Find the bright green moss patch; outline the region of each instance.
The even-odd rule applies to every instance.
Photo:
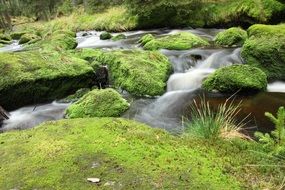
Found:
[[[76,39],[76,33],[73,32],[68,30],[54,30],[56,31],[44,32],[42,34],[42,39],[36,43],[29,46],[26,46],[27,49],[41,49],[50,51],[54,51],[54,50],[62,52],[62,51],[76,48],[77,44]],[[25,33],[24,37],[26,35]]]
[[[0,180],[0,189],[11,189],[15,188],[28,189],[60,189],[64,190],[75,189],[107,189],[111,188],[130,189],[210,189],[217,190],[278,188],[284,177],[284,167],[268,167],[268,165],[282,165],[282,161],[267,156],[257,143],[234,140],[230,141],[212,141],[194,139],[187,137],[175,137],[161,130],[151,128],[136,122],[123,119],[104,118],[100,119],[92,118],[90,119],[78,119],[49,122],[34,129],[0,134],[0,146],[1,150],[0,159],[0,178],[6,180]],[[102,180],[98,186],[86,181],[90,177],[97,177]],[[108,182],[114,182],[114,186],[103,186]]]
[[[149,50],[168,49],[173,50],[185,50],[190,49],[196,47],[200,47],[209,45],[209,43],[201,38],[189,32],[182,32],[175,34],[155,39],[150,39],[153,38],[149,35],[144,37],[142,37],[141,41],[143,45],[144,49]]]
[[[145,44],[153,40],[155,40],[155,37],[151,34],[147,34],[142,37],[141,38],[139,41],[140,44],[144,46]]]
[[[235,46],[233,45],[239,46],[243,45],[244,42],[247,38],[247,32],[240,28],[234,27],[229,29],[228,29],[222,32],[218,33],[214,40],[217,45],[224,46]]]
[[[165,92],[166,84],[171,71],[172,70],[171,65],[167,57],[158,52],[154,51],[130,50],[124,50],[110,51],[104,52],[99,50],[83,49],[78,54],[79,57],[89,61],[92,63],[95,59],[94,67],[98,66],[98,63],[104,64],[109,66],[109,70],[111,75],[111,81],[113,81],[114,85],[128,91],[129,92],[134,95],[141,96],[147,96],[145,95],[154,96],[160,95]]]
[[[267,75],[269,79],[285,80],[285,24],[281,25],[254,25],[248,29],[249,39],[245,43],[242,49],[242,56],[247,63],[254,66],[258,67],[264,71]]]
[[[119,93],[112,89],[95,89],[85,95],[75,103],[68,107],[67,111],[66,109],[66,114],[68,118],[78,118],[99,117],[117,117],[119,116],[126,111],[129,107],[129,103],[124,99],[123,99]]]
[[[91,77],[93,77],[93,69],[88,65],[86,61],[54,52],[26,51],[28,52],[8,53],[1,53],[0,60],[0,104],[7,109],[10,108],[16,108],[23,105],[61,98],[83,87],[88,87]]]
[[[247,65],[231,65],[233,66],[228,66],[217,70],[212,74],[204,81],[203,82],[203,88],[209,91],[218,90],[216,91],[229,93],[242,92],[242,93],[251,92],[262,91],[266,89],[267,85],[267,78],[265,73],[261,70],[255,67],[254,67]]]

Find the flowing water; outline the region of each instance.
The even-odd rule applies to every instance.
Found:
[[[189,117],[189,106],[195,98],[198,102],[202,96],[210,102],[212,106],[217,106],[226,100],[228,96],[217,93],[207,93],[201,90],[202,80],[218,68],[234,64],[244,64],[240,54],[241,48],[197,48],[185,51],[163,50],[160,52],[168,57],[172,64],[174,72],[170,77],[167,83],[167,92],[160,97],[154,98],[148,98],[134,99],[129,110],[125,113],[123,117],[140,121],[155,127],[163,128],[175,133],[179,133],[183,131],[182,116]],[[251,113],[249,125],[264,131],[271,130],[273,126],[264,116],[264,111],[275,112],[279,106],[285,105],[285,83],[278,81],[268,85],[268,92],[264,92],[250,96],[236,96],[235,102],[243,101],[242,108],[242,113],[238,116],[241,118]],[[157,36],[162,36],[184,31],[189,31],[202,37],[212,40],[217,33],[221,31],[217,29],[174,30],[160,29],[161,30],[138,31],[125,32],[127,39],[121,40],[115,42],[111,40],[100,40],[100,32],[91,31],[87,32],[80,32],[77,34],[78,48],[122,49],[127,49],[140,48],[137,42],[144,35],[150,33]],[[53,103],[40,106],[34,109],[34,106],[22,108],[10,113],[10,119],[4,122],[3,130],[29,128],[48,120],[55,120],[63,118],[64,111],[68,104]]]
[[[13,52],[22,50],[23,48],[20,44],[19,46],[19,41],[15,40],[13,40],[11,44],[5,45],[2,47],[0,47],[0,52]]]

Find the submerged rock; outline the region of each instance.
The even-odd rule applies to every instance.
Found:
[[[159,38],[153,38],[151,35],[143,36],[140,41],[144,48],[144,49],[149,50],[167,49],[172,50],[185,50],[190,49],[196,47],[201,47],[209,45],[209,43],[205,40],[189,32],[181,32],[179,33]]]
[[[94,75],[93,70],[86,61],[76,58],[54,52],[26,51],[27,52],[9,53],[1,53],[0,60],[0,73],[1,77],[0,82],[0,104],[8,110],[29,104],[33,104],[52,100],[65,97],[65,96],[73,93],[78,89],[88,87],[91,81],[91,79]]]
[[[118,35],[112,37],[111,40],[113,41],[117,41],[122,40],[127,38],[126,35],[122,34],[118,34]]]
[[[237,27],[233,27],[233,28],[228,29],[222,32],[218,33],[214,40],[215,42],[215,44],[222,46],[239,46],[243,45],[243,44],[247,38],[247,33],[246,31],[242,29]]]
[[[285,24],[281,24],[279,25],[253,25],[248,29],[249,39],[247,39],[242,49],[241,55],[246,62],[251,65],[259,68],[263,70],[267,75],[269,79],[285,80]]]
[[[117,117],[119,116],[126,111],[129,107],[129,103],[124,99],[123,99],[119,93],[112,89],[107,89],[101,90],[95,89],[85,95],[74,104],[71,105],[66,111],[66,116],[69,118],[78,118],[101,117]]]
[[[103,40],[107,40],[112,38],[112,35],[111,34],[107,32],[104,32],[100,34],[100,39]]]
[[[267,78],[265,73],[261,70],[255,67],[247,65],[231,65],[233,66],[229,66],[218,69],[205,80],[204,80],[202,85],[204,89],[208,90],[209,91],[218,91],[224,93],[237,93],[235,92],[248,93],[253,92],[262,91],[266,90],[267,84]]]

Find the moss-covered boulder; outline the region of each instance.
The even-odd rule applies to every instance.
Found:
[[[145,44],[153,40],[155,40],[155,37],[151,34],[148,34],[144,35],[144,36],[140,38],[139,43],[144,46]]]
[[[35,42],[40,40],[40,37],[35,34],[30,33],[26,33],[28,34],[25,34],[20,37],[19,44],[34,43],[35,43]]]
[[[142,44],[145,43],[143,46],[145,50],[156,50],[160,49],[179,50],[185,50],[197,47],[201,47],[209,45],[209,43],[205,40],[189,32],[181,32],[179,33],[167,36],[154,39],[150,39],[152,38],[150,35],[142,38],[141,40]]]
[[[26,32],[21,31],[19,32],[14,32],[10,34],[11,38],[15,40],[19,40],[25,33],[26,35]]]
[[[247,38],[247,33],[246,31],[242,29],[237,27],[233,27],[233,28],[228,29],[217,34],[217,35],[214,40],[216,45],[223,46],[239,46],[243,45],[243,44]]]
[[[263,70],[267,75],[269,79],[285,80],[285,23],[280,25],[254,25],[248,29],[249,38],[243,46],[241,54],[244,59],[247,63],[251,65],[259,68]]]
[[[127,38],[126,35],[122,34],[118,34],[118,35],[112,37],[111,40],[113,41],[117,41],[122,40]]]
[[[237,92],[246,93],[261,91],[262,91],[266,90],[267,84],[267,77],[265,73],[261,70],[255,67],[247,65],[231,65],[233,66],[228,66],[217,70],[212,74],[205,80],[203,82],[202,87],[208,91],[218,91],[224,93],[233,93]]]
[[[101,51],[99,50],[85,49],[79,51],[78,56],[95,64],[91,64],[96,67],[97,67],[99,63],[104,65],[108,65],[112,81],[114,85],[125,90],[134,95],[139,96],[155,96],[163,94],[165,91],[167,81],[172,69],[171,65],[167,57],[160,53],[156,51],[128,50],[106,51],[108,52]]]
[[[66,116],[69,118],[79,118],[102,117],[117,117],[121,115],[129,108],[129,103],[124,99],[121,96],[118,92],[112,89],[106,89],[98,90],[100,89],[95,89],[85,95],[75,103],[68,107],[66,111]]]
[[[50,51],[55,51],[53,50],[59,51],[61,52],[66,50],[75,49],[77,45],[76,37],[76,33],[69,30],[57,30],[55,31],[42,34],[41,33],[42,37],[41,40],[37,41],[36,43],[25,46],[26,49],[40,49]]]
[[[112,35],[108,32],[104,32],[100,34],[100,39],[103,40],[107,40],[112,38]]]
[[[25,51],[27,52],[9,53],[1,53],[0,58],[0,105],[7,109],[12,109],[17,108],[20,106],[54,100],[58,98],[62,98],[73,93],[80,88],[89,87],[89,85],[93,76],[93,70],[86,61],[66,55],[55,52]]]

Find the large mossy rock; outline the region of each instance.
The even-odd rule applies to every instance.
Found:
[[[229,66],[218,69],[205,80],[203,82],[202,87],[208,91],[218,91],[224,93],[236,93],[234,92],[248,93],[262,91],[266,90],[267,84],[267,77],[265,73],[261,70],[255,67],[247,65],[231,65],[233,66]]]
[[[121,96],[118,92],[112,89],[104,89],[100,90],[96,89],[86,94],[75,103],[68,107],[67,111],[66,109],[66,114],[68,118],[80,118],[101,117],[117,117],[121,115],[129,108],[129,103],[124,99]]]
[[[97,67],[98,63],[101,64],[108,65],[111,76],[111,80],[114,85],[125,90],[134,95],[139,96],[153,96],[162,95],[165,91],[166,86],[166,82],[172,70],[171,64],[166,56],[156,51],[128,50],[122,50],[110,51],[104,52],[99,50],[85,49],[79,52],[78,55],[79,57],[89,61],[93,67]]]
[[[73,49],[75,49],[77,45],[76,37],[76,33],[68,30],[57,30],[50,33],[41,34],[43,35],[43,36],[41,40],[34,44],[30,45],[25,48],[30,49],[39,49],[51,51],[57,50],[55,51],[63,51]]]
[[[245,43],[242,49],[241,55],[248,64],[258,67],[264,71],[267,75],[269,79],[285,80],[285,23],[280,25],[255,25],[251,26],[248,30],[249,38]]]
[[[201,47],[209,45],[209,43],[205,40],[189,32],[180,32],[180,33],[158,38],[154,38],[150,35],[143,36],[140,40],[142,44],[144,49],[149,50],[167,49],[172,50],[185,50],[190,49],[196,47]]]
[[[243,45],[243,44],[247,38],[247,33],[246,31],[242,29],[237,27],[233,27],[233,28],[228,29],[217,34],[217,35],[214,40],[215,42],[215,44],[222,46],[239,46]]]
[[[76,58],[54,52],[26,51],[27,52],[9,53],[0,53],[0,105],[7,109],[12,109],[29,104],[39,103],[65,97],[67,95],[74,93],[77,89],[89,86],[90,78],[93,77],[93,70],[86,61]]]
[[[108,32],[104,32],[100,34],[100,39],[103,40],[107,40],[112,38],[112,35]]]

